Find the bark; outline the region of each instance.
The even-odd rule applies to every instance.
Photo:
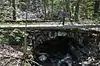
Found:
[[[46,0],[43,0],[44,10],[44,21],[46,18]]]
[[[94,9],[94,13],[98,13],[99,6],[100,2],[99,0],[95,0]]]
[[[12,4],[13,10],[13,20],[16,20],[16,11],[15,0],[12,0]]]
[[[65,0],[66,4],[66,8],[68,11],[69,13],[70,11],[70,6],[69,8],[70,4],[70,0]]]
[[[75,15],[75,22],[78,22],[80,20],[78,18],[79,8],[81,0],[78,0],[76,3],[75,12],[74,17]]]
[[[54,0],[50,0],[52,1],[52,16],[51,14],[52,18],[53,20],[53,15],[54,5],[53,4]]]
[[[100,1],[99,0],[95,0],[94,7],[94,17],[97,18],[98,16],[100,4]]]
[[[66,8],[69,13],[69,21],[72,22],[71,19],[71,13],[70,4],[70,0],[65,0],[66,4]]]

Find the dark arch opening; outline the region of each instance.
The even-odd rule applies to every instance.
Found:
[[[79,48],[83,48],[82,47],[79,43],[78,40],[74,39],[76,38],[65,36],[58,36],[56,37],[51,39],[43,42],[43,43],[36,47],[35,49],[36,51],[37,49],[36,54],[38,50],[38,53],[46,53],[50,56],[48,57],[54,59],[56,58],[62,60],[60,59],[65,58],[66,54],[69,54],[71,57],[73,61],[79,60],[78,59],[78,57],[76,57],[80,55],[75,51]],[[38,54],[37,53],[37,55],[38,55]],[[76,55],[77,54],[79,55]]]
[[[53,53],[62,52],[63,54],[67,53],[65,51],[68,51],[69,48],[70,50],[71,46],[78,47],[76,46],[78,43],[78,41],[71,37],[62,36],[58,36],[50,40],[45,41],[37,47],[36,48],[40,50],[42,53],[42,51],[47,52],[50,54]],[[67,50],[66,50],[66,49],[67,49]]]

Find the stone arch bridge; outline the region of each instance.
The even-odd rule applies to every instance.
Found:
[[[51,40],[49,39],[53,39],[58,36],[66,36],[71,37],[78,41],[81,46],[89,44],[92,44],[90,45],[87,47],[87,46],[85,47],[89,49],[86,50],[93,51],[94,51],[93,55],[98,56],[96,55],[95,55],[95,51],[97,54],[98,50],[97,52],[98,48],[100,50],[99,46],[100,44],[100,31],[98,30],[96,30],[98,27],[100,27],[100,25],[63,25],[65,26],[61,25],[14,25],[12,26],[0,26],[0,29],[7,30],[5,29],[9,30],[16,29],[16,28],[21,30],[25,30],[28,34],[28,40],[31,40],[32,44],[32,47],[35,48],[41,44],[42,44],[46,41]],[[82,51],[80,52],[86,53],[86,51],[82,50],[81,49],[83,48],[79,49],[80,50]],[[96,29],[94,30],[93,30],[90,28],[94,28]],[[89,47],[93,47],[92,49]],[[60,61],[59,59],[58,61]],[[91,52],[90,53],[91,55]]]
[[[48,40],[49,40],[56,37],[57,36],[67,36],[72,37],[76,39],[81,43],[79,44],[83,44],[84,39],[87,39],[87,42],[89,42],[91,38],[92,41],[94,38],[94,42],[97,44],[99,44],[100,38],[99,39],[100,35],[99,36],[100,32],[99,30],[100,24],[96,25],[98,24],[70,24],[72,25],[68,24],[63,25],[55,24],[51,25],[45,24],[47,25],[43,24],[29,25],[25,24],[27,25],[11,25],[13,26],[9,25],[5,25],[7,26],[2,25],[1,24],[0,29],[7,30],[19,29],[23,31],[24,29],[28,34],[29,32],[29,36],[28,39],[31,39],[34,45],[36,45],[40,44],[45,41]]]

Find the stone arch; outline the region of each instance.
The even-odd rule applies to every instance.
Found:
[[[35,46],[35,49],[36,51],[32,51],[34,52],[33,54],[36,54],[34,53],[37,52],[38,54],[37,49],[38,50],[42,50],[39,52],[39,53],[45,51],[43,52],[46,53],[52,54],[49,56],[53,56],[51,55],[54,54],[61,55],[57,52],[63,52],[61,53],[65,55],[62,56],[67,55],[65,54],[69,52],[70,56],[71,54],[73,58],[73,60],[77,61],[74,59],[81,59],[83,55],[84,56],[88,56],[88,51],[92,51],[88,48],[86,47],[88,46],[84,46],[83,41],[85,38],[85,36],[89,36],[93,34],[95,32],[87,31],[71,31],[73,30],[65,31],[46,31],[48,30],[44,31],[33,32],[33,37],[35,37],[34,42],[34,44],[38,44],[38,46]],[[58,43],[59,47],[57,49],[57,45]],[[56,44],[56,46],[54,45],[51,44]],[[43,48],[44,45],[45,48]],[[57,50],[55,50],[56,47]],[[64,50],[68,49],[67,50],[67,51]],[[61,40],[64,39],[66,40]],[[39,47],[42,46],[41,48]],[[40,49],[45,49],[43,50]],[[95,34],[97,34],[96,32]],[[66,37],[67,35],[67,39]],[[57,38],[58,37],[60,38]],[[60,44],[62,45],[59,45]]]
[[[51,54],[49,55],[55,54],[60,52],[64,55],[66,55],[68,53],[74,56],[75,56],[71,51],[72,49],[73,51],[72,47],[77,48],[76,44],[77,45],[78,45],[78,41],[73,38],[74,37],[62,36],[56,36],[56,37],[49,40],[44,41],[44,42],[37,47],[35,48],[41,52]],[[79,44],[79,46],[80,46],[80,45]],[[74,57],[74,58],[75,58],[76,57]]]

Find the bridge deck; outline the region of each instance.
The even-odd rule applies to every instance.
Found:
[[[27,24],[29,25],[21,24],[23,25],[19,24],[6,24],[4,25],[0,24],[0,29],[16,29],[14,28],[21,29],[29,29],[27,30],[32,29],[45,29],[43,30],[48,29],[46,30],[50,29],[54,30],[58,29],[62,30],[71,29],[77,28],[82,29],[91,29],[99,31],[100,29],[100,24],[70,24],[72,23],[68,24],[65,23],[65,25],[63,25],[60,23],[61,24],[57,23],[35,23],[37,24],[31,23],[33,24]]]

